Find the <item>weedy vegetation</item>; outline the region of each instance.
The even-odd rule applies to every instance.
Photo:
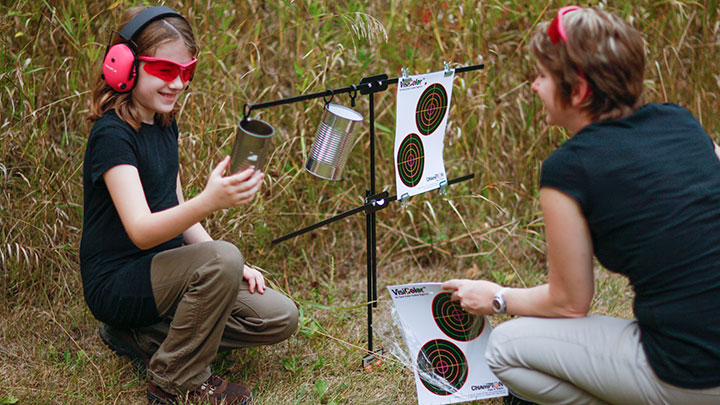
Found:
[[[525,47],[536,22],[546,20],[564,3],[531,1],[429,1],[175,0],[166,2],[190,19],[201,47],[199,70],[180,103],[181,176],[189,198],[203,189],[208,172],[230,149],[245,102],[255,103],[358,84],[363,77],[384,73],[396,78],[404,66],[413,74],[440,70],[446,60],[456,67],[485,63],[484,70],[456,75],[443,155],[450,178],[475,173],[475,179],[451,186],[447,195],[431,192],[411,198],[406,209],[396,202],[378,213],[377,236],[379,300],[375,323],[375,346],[391,349],[400,337],[394,331],[386,285],[461,277],[486,278],[513,286],[530,286],[546,280],[543,220],[536,198],[540,163],[571,134],[545,125],[542,105],[530,90],[534,64]],[[0,4],[0,404],[144,404],[145,377],[137,373],[127,359],[115,356],[97,337],[98,326],[83,301],[78,252],[82,221],[82,158],[90,124],[86,121],[91,87],[99,75],[100,59],[123,10],[137,2],[17,0]],[[270,283],[296,300],[302,313],[300,329],[288,342],[218,356],[213,371],[250,386],[261,404],[408,404],[416,401],[412,371],[388,350],[382,365],[367,373],[359,366],[366,347],[365,217],[360,214],[273,246],[271,240],[362,204],[369,181],[368,96],[358,96],[355,108],[366,117],[341,182],[324,182],[303,169],[322,111],[322,99],[253,111],[253,116],[270,122],[276,130],[264,188],[252,204],[212,214],[204,223],[212,235],[238,244],[250,262],[266,270]],[[613,10],[641,29],[648,43],[646,101],[674,101],[693,111],[715,141],[720,141],[720,36],[719,1],[636,1],[583,2]],[[393,148],[396,86],[375,95],[377,188],[394,194]],[[625,280],[597,266],[593,313],[630,317],[632,293]],[[347,95],[337,95],[333,101],[350,106]]]

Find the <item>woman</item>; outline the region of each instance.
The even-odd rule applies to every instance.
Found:
[[[652,103],[641,107],[645,49],[640,33],[618,17],[602,10],[573,7],[563,7],[550,23],[540,24],[529,46],[538,64],[538,75],[532,86],[546,107],[548,123],[566,128],[575,135],[547,158],[542,167],[539,196],[545,222],[548,257],[548,283],[531,288],[506,288],[488,281],[450,280],[443,285],[466,310],[478,314],[496,313],[527,316],[501,324],[491,335],[486,355],[490,368],[519,398],[548,404],[638,403],[716,404],[720,402],[720,323],[713,321],[720,310],[720,162],[718,148],[688,110],[676,105]],[[588,315],[594,291],[593,256],[607,269],[627,276],[635,291],[634,320]]]

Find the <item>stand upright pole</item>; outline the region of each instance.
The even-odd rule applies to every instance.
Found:
[[[368,307],[367,311],[368,317],[368,352],[373,353],[373,326],[372,313],[373,309],[377,304],[376,279],[376,212],[373,210],[366,212],[366,235],[367,247],[366,251],[367,259],[367,289]],[[375,189],[376,185],[375,178],[375,144],[374,121],[374,93],[369,93],[369,112],[370,116],[369,120],[370,150],[370,189],[366,191],[366,204],[375,194]]]
[[[370,300],[373,308],[376,308],[378,303],[377,288],[377,260],[376,237],[376,211],[372,209],[371,214],[372,223],[371,230],[372,249],[367,253],[372,256],[371,267],[367,269],[372,273],[372,296]],[[370,160],[371,172],[371,187],[370,191],[371,195],[375,195],[376,191],[375,155],[375,130],[374,97],[374,93],[371,93],[369,98],[370,122],[370,146],[371,152]],[[368,348],[372,353],[372,345]]]

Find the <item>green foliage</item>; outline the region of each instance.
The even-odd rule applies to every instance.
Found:
[[[6,405],[18,403],[20,399],[16,397],[12,394],[7,395],[9,396],[4,396],[0,397],[0,404]]]
[[[315,392],[319,400],[322,401],[323,396],[324,396],[327,391],[327,383],[323,380],[319,380],[315,382]]]
[[[467,0],[426,2],[417,0],[357,1],[270,0],[165,2],[190,18],[201,48],[198,73],[182,99],[179,117],[181,176],[187,199],[203,190],[208,173],[231,149],[235,130],[245,105],[360,83],[361,78],[382,73],[396,78],[404,66],[413,74],[440,70],[445,60],[457,67],[484,62],[485,70],[456,75],[444,154],[449,177],[475,173],[474,180],[451,186],[446,197],[433,192],[411,198],[407,210],[395,203],[378,213],[377,241],[380,300],[376,313],[382,316],[390,306],[382,288],[389,284],[460,277],[486,278],[519,287],[545,281],[542,219],[536,199],[540,162],[570,135],[545,124],[543,107],[529,89],[534,64],[524,48],[536,22],[547,20],[558,5],[534,1],[494,2]],[[135,403],[144,401],[144,381],[126,360],[113,355],[96,336],[97,324],[83,302],[78,253],[82,224],[82,160],[91,123],[86,120],[92,88],[99,75],[99,61],[124,9],[139,2],[132,0],[106,2],[21,0],[0,3],[0,248],[0,388],[0,403]],[[358,367],[365,343],[365,217],[359,214],[277,245],[271,240],[362,204],[369,181],[369,132],[362,125],[342,182],[326,182],[310,175],[303,169],[322,111],[322,99],[252,111],[254,116],[271,123],[276,130],[262,193],[250,205],[215,213],[203,222],[212,235],[238,244],[249,262],[267,270],[267,280],[301,304],[300,330],[290,341],[270,347],[241,350],[219,357],[213,368],[227,377],[246,380],[262,403],[407,403],[415,400],[412,373],[403,365],[390,361],[369,374]],[[718,2],[639,1],[606,4],[641,30],[647,40],[646,101],[674,101],[692,110],[716,142],[720,137]],[[375,96],[377,189],[394,192],[393,144],[395,121],[395,86]],[[632,292],[623,279],[599,271],[593,311],[629,317]],[[356,109],[368,120],[368,96],[358,96]],[[349,97],[339,94],[333,101],[349,106]]]

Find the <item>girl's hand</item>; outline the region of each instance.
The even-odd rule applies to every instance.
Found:
[[[263,275],[257,270],[244,264],[243,273],[243,278],[247,280],[249,284],[249,289],[250,293],[254,293],[255,289],[257,288],[258,293],[263,294],[265,289],[265,281]]]
[[[479,315],[485,315],[494,314],[492,307],[492,303],[495,293],[502,287],[495,283],[483,280],[461,280],[455,279],[447,281],[442,284],[442,289],[452,291],[451,299],[455,301],[459,301],[462,308],[469,313]]]
[[[264,177],[264,173],[250,168],[238,173],[223,177],[223,173],[227,170],[230,162],[230,157],[228,156],[216,166],[209,176],[208,182],[203,193],[213,210],[229,208],[250,202],[257,192],[262,184]]]

